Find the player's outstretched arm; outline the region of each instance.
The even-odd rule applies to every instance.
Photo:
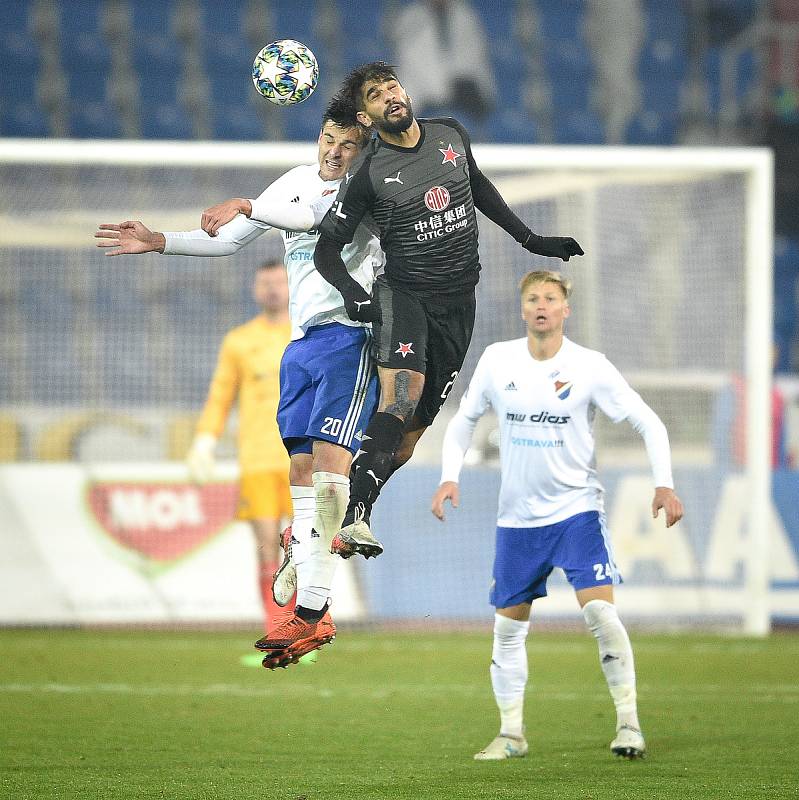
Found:
[[[670,527],[682,519],[684,511],[682,503],[679,498],[675,493],[673,489],[666,487],[656,487],[654,498],[652,504],[652,508],[653,518],[657,518],[661,508],[665,511],[666,528]]]
[[[459,484],[453,481],[444,481],[438,488],[433,496],[431,504],[431,512],[441,521],[445,521],[444,506],[444,501],[449,500],[453,508],[457,508],[459,504]]]
[[[166,242],[163,233],[151,231],[139,221],[127,221],[117,224],[100,224],[95,236],[98,240],[97,247],[110,248],[104,255],[113,256],[128,254],[139,254],[151,252],[163,253]]]

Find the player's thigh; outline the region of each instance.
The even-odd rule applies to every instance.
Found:
[[[621,582],[621,576],[615,564],[609,537],[605,524],[604,515],[596,511],[590,511],[577,514],[558,524],[561,528],[561,534],[557,551],[554,557],[555,565],[563,569],[569,582],[575,591],[579,591],[598,587],[615,585]]]
[[[280,394],[277,413],[278,430],[291,456],[296,452],[311,452],[310,442],[305,449],[299,448],[306,436],[307,420],[312,412],[314,399],[314,377],[308,368],[309,353],[312,347],[305,338],[292,342],[285,348],[280,367]]]
[[[241,476],[239,487],[239,503],[237,513],[237,518],[248,520],[271,519],[279,521],[283,518],[291,516],[292,510],[288,475],[286,471],[273,470],[246,473]]]
[[[461,302],[440,306],[427,305],[428,321],[427,365],[424,388],[416,410],[416,416],[423,425],[430,425],[448,396],[461,369],[470,343],[474,327],[475,311],[474,294],[462,297]]]
[[[377,407],[379,390],[375,366],[372,356],[372,333],[364,328],[339,325],[327,339],[325,351],[314,353],[309,365],[315,377],[312,391],[314,403],[306,420],[305,435],[315,441],[324,441],[343,447],[352,452],[358,449],[362,435]]]
[[[374,289],[380,303],[382,322],[373,324],[373,331],[375,342],[375,358],[379,366],[395,370],[410,370],[424,374],[426,366],[428,334],[426,313],[422,304],[416,296],[404,290],[390,287],[384,280],[378,279]]]
[[[493,578],[490,595],[490,603],[498,609],[506,609],[523,604],[530,604],[537,598],[546,596],[546,581],[553,568],[548,538],[539,529],[521,528],[510,528],[498,526],[496,532],[495,556],[493,570]]]

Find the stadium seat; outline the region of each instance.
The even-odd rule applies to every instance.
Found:
[[[584,145],[597,144],[603,144],[605,140],[604,126],[597,114],[588,109],[563,111],[556,113],[554,117],[554,129],[556,141],[561,144],[580,144]]]
[[[78,3],[62,4],[59,17],[60,35],[60,57],[62,66],[69,72],[99,71],[108,72],[111,64],[111,53],[102,30],[102,15],[105,4],[104,0],[82,0]]]
[[[10,76],[29,74],[37,74],[39,67],[39,47],[36,41],[25,28],[8,28],[0,27],[0,68],[3,72],[4,83],[8,81]]]
[[[259,141],[264,139],[264,128],[260,118],[252,104],[243,103],[238,105],[224,104],[213,104],[213,138],[221,140],[232,140]]]
[[[130,4],[132,30],[131,35],[134,43],[143,36],[158,34],[163,34],[174,41],[172,34],[172,23],[175,10],[175,0],[136,0]]]
[[[486,140],[498,143],[534,143],[539,139],[535,121],[517,104],[512,106],[506,106],[499,109],[490,116],[486,128]]]
[[[633,145],[662,145],[675,143],[677,134],[678,120],[676,109],[669,109],[664,106],[661,110],[645,109],[634,116],[627,128],[625,143]]]
[[[343,39],[340,43],[340,52],[343,60],[342,69],[346,72],[358,65],[377,60],[389,60],[393,47],[386,40],[384,34],[385,4],[379,0],[364,0],[353,10],[353,4],[342,0],[338,0],[341,34]]]
[[[76,107],[86,103],[101,103],[106,100],[107,88],[106,84],[108,72],[105,68],[96,68],[92,66],[76,67],[67,73],[70,104]]]
[[[182,48],[168,33],[156,32],[149,32],[140,34],[134,33],[135,38],[132,44],[132,55],[133,65],[141,82],[149,81],[157,82],[161,79],[173,84],[176,76],[182,71]]]
[[[185,111],[176,101],[159,103],[153,106],[143,105],[145,112],[141,117],[141,129],[143,138],[150,139],[188,139],[193,138],[194,132],[193,122]]]
[[[121,129],[115,109],[109,103],[102,101],[90,101],[86,102],[73,103],[70,108],[70,136],[77,138],[117,138],[121,136]]]
[[[0,135],[11,137],[47,137],[50,133],[50,124],[47,117],[35,101],[31,102],[13,102],[0,104]]]
[[[317,18],[318,10],[314,13],[298,13],[296,0],[270,0],[269,4],[275,29],[267,34],[264,44],[277,39],[293,39],[301,42],[309,46],[318,58],[322,58],[324,53],[323,39],[319,37]],[[382,14],[371,17],[373,27]],[[358,15],[362,14],[360,2],[358,8]],[[370,0],[364,0],[363,5],[368,6]]]

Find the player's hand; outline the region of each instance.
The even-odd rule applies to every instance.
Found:
[[[201,228],[210,236],[216,236],[220,227],[234,219],[239,213],[249,217],[252,212],[252,206],[250,200],[239,198],[232,198],[209,208],[203,211],[201,218]]]
[[[96,243],[98,247],[116,248],[105,253],[108,257],[126,254],[140,254],[150,252],[163,252],[166,242],[163,234],[151,231],[139,221],[126,221],[119,224],[100,224],[99,229],[95,234],[95,238],[101,240]]]
[[[584,251],[576,240],[571,237],[543,237],[534,235],[529,237],[527,242],[523,245],[528,251],[538,255],[560,258],[564,261],[569,261],[571,256],[584,255]]]
[[[652,510],[653,518],[657,518],[659,514],[660,508],[664,509],[666,522],[666,528],[670,527],[682,519],[684,511],[682,503],[679,498],[672,489],[665,487],[657,487],[652,504]]]
[[[215,456],[214,452],[217,439],[212,434],[204,433],[199,433],[194,438],[186,458],[186,462],[191,479],[196,483],[203,484],[211,480],[213,476],[215,463]]]
[[[382,316],[380,306],[376,297],[371,296],[358,284],[353,281],[354,287],[346,292],[346,294],[342,293],[345,305],[346,314],[351,320],[366,323],[382,323]]]
[[[453,508],[457,508],[459,504],[459,487],[458,483],[451,481],[447,481],[440,484],[433,496],[431,504],[431,512],[441,521],[445,521],[444,508],[444,501],[449,499]]]

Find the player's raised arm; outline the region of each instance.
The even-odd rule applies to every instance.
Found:
[[[512,211],[494,185],[481,171],[477,165],[472,153],[468,132],[458,123],[453,120],[464,142],[469,170],[470,182],[475,206],[486,216],[506,231],[525,249],[534,254],[562,259],[567,262],[571,256],[584,255],[584,251],[576,240],[571,237],[543,236],[533,233],[527,225]]]

